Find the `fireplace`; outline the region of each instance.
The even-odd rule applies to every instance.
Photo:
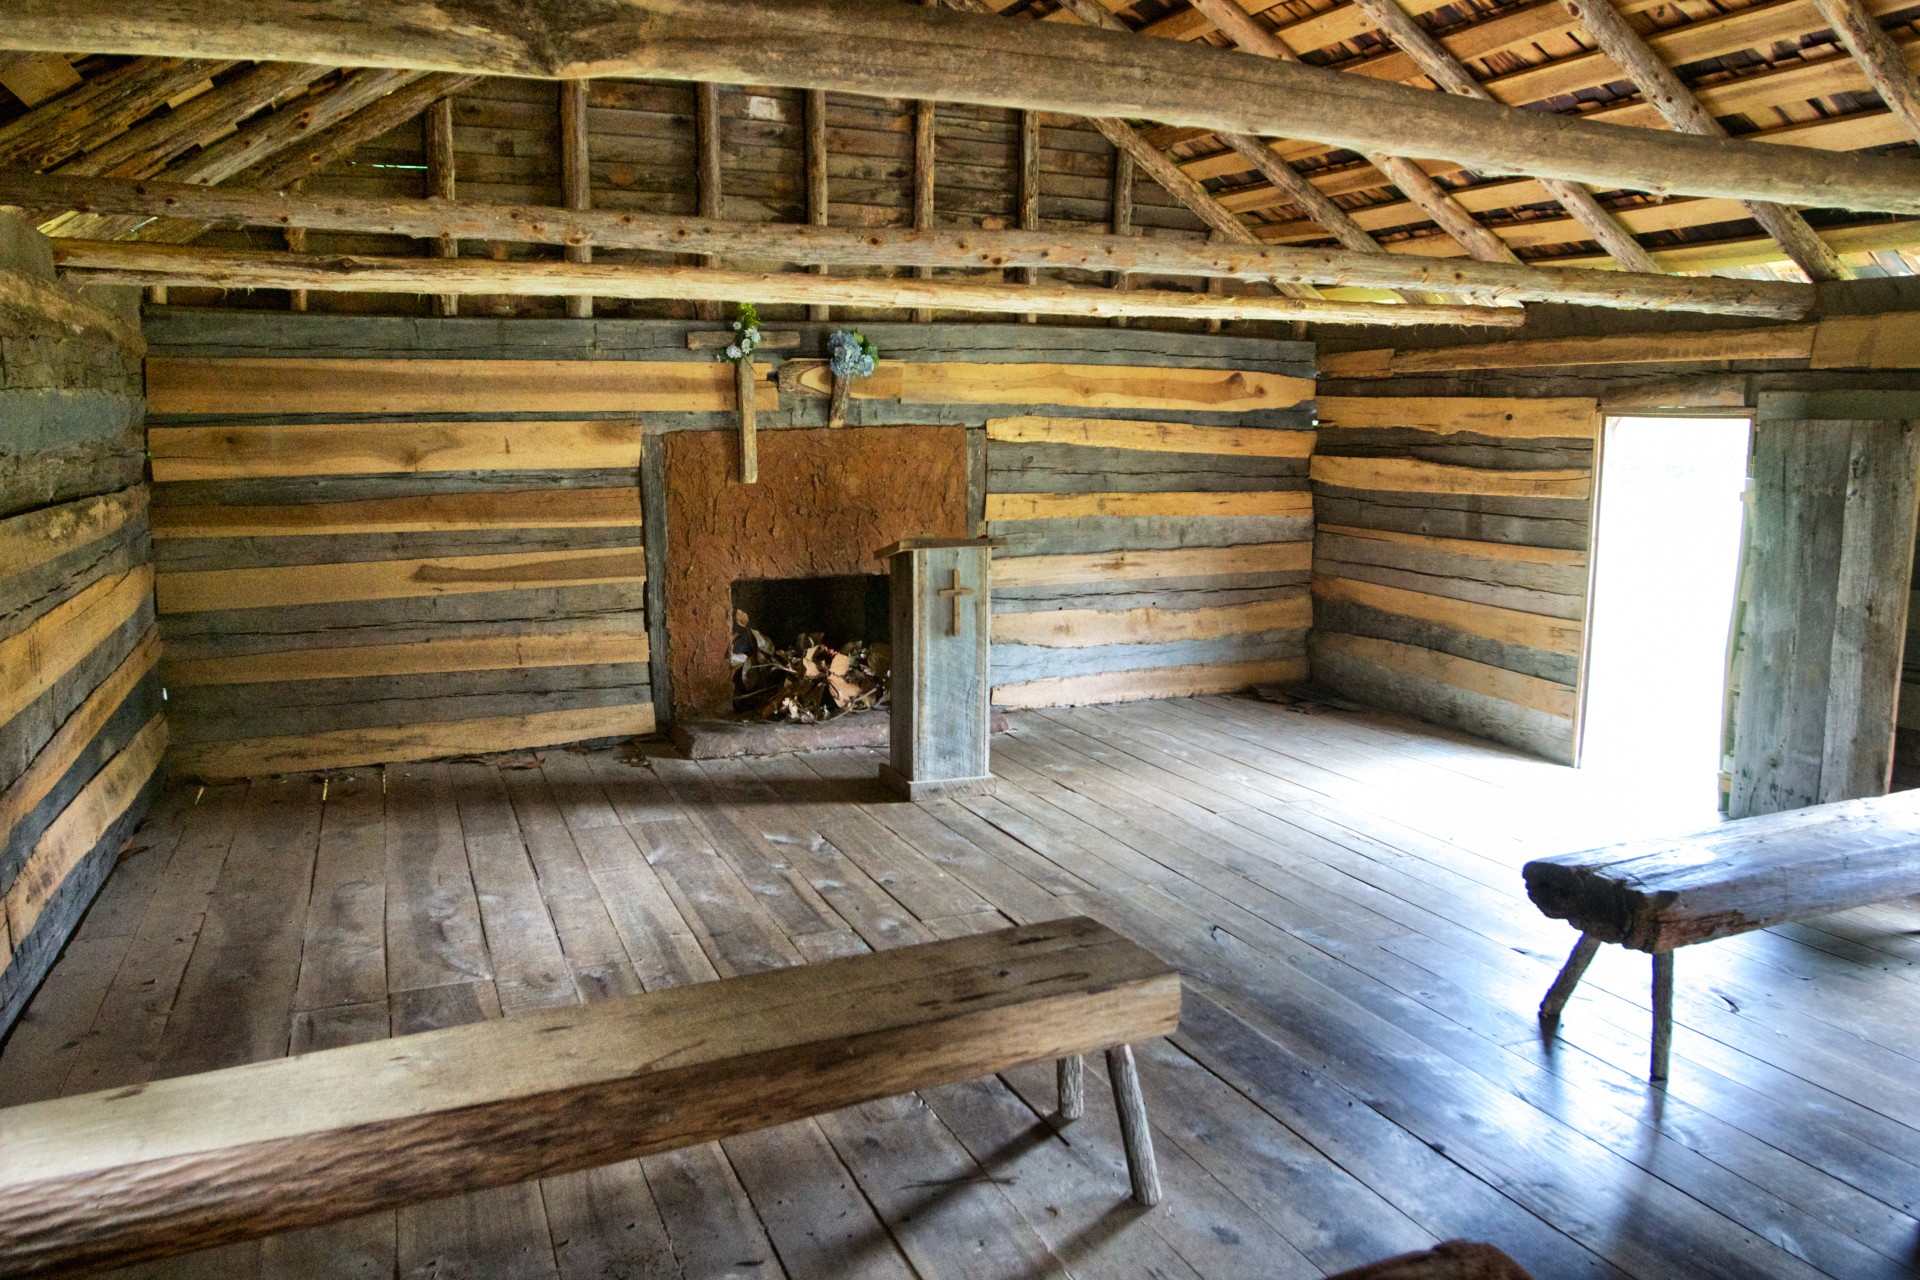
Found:
[[[732,599],[736,620],[762,632],[777,645],[788,645],[800,634],[820,635],[824,643],[837,648],[856,641],[884,642],[890,639],[889,581],[885,574],[873,573],[810,578],[748,579],[733,583]]]
[[[723,718],[732,712],[733,684],[730,666],[736,607],[744,608],[777,644],[794,638],[767,630],[754,606],[735,593],[744,588],[760,610],[800,608],[786,626],[845,631],[851,617],[866,634],[842,638],[885,639],[884,589],[858,583],[882,571],[873,551],[901,539],[920,536],[961,537],[969,535],[967,431],[960,426],[890,426],[865,428],[764,430],[759,436],[759,483],[743,484],[737,478],[737,439],[731,431],[679,431],[661,437],[666,537],[662,588],[666,659],[676,718]],[[804,609],[822,604],[841,613],[814,623]],[[791,583],[834,580],[823,592]]]

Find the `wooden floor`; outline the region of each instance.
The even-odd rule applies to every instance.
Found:
[[[0,1102],[24,1101],[1072,913],[1101,917],[1182,967],[1189,983],[1183,1032],[1141,1054],[1168,1199],[1150,1213],[1129,1204],[1116,1126],[1102,1089],[1084,1121],[1056,1133],[1045,1066],[611,1168],[411,1208],[147,1269],[173,1276],[708,1277],[1309,1277],[1458,1235],[1497,1242],[1541,1277],[1911,1276],[1920,1236],[1920,904],[1904,902],[1682,951],[1674,1081],[1664,1096],[1646,1086],[1646,961],[1608,948],[1568,1010],[1559,1043],[1542,1044],[1533,1010],[1573,937],[1527,904],[1517,869],[1528,856],[1608,841],[1673,820],[1588,777],[1382,716],[1291,711],[1248,699],[1215,698],[1019,715],[995,744],[997,797],[911,806],[882,799],[868,751],[706,764],[555,752],[537,766],[421,765],[168,792],[0,1057]]]

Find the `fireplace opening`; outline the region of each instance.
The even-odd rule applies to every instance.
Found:
[[[888,577],[880,573],[800,579],[755,579],[735,581],[733,588],[734,628],[729,658],[734,679],[733,713],[751,718],[813,723],[884,705],[890,668],[890,602]]]

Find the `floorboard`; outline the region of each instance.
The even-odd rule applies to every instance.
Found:
[[[870,748],[704,763],[572,750],[167,790],[0,1054],[0,1104],[136,1084],[153,1078],[1082,913],[1107,921],[1182,968],[1189,990],[1181,1032],[1138,1052],[1168,1198],[1151,1212],[1132,1205],[1101,1064],[1090,1060],[1088,1115],[1062,1124],[1044,1065],[643,1160],[410,1208],[128,1271],[134,1277],[753,1277],[993,1280],[1015,1277],[1306,1278],[1460,1235],[1497,1242],[1541,1278],[1916,1277],[1920,1250],[1920,901],[1896,902],[1690,948],[1680,956],[1673,1080],[1664,1092],[1645,1084],[1649,1006],[1646,958],[1606,949],[1547,1042],[1533,1014],[1573,935],[1530,908],[1518,872],[1527,858],[1712,822],[1709,797],[1671,801],[1382,713],[1294,708],[1224,696],[1015,713],[993,746],[998,792],[910,806],[887,797]]]

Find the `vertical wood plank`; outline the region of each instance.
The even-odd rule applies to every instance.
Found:
[[[914,230],[924,231],[932,229],[935,215],[936,107],[932,100],[918,100],[914,105],[912,216]],[[930,323],[933,318],[933,310],[923,308],[912,311],[912,318],[918,323]],[[921,278],[932,278],[932,268],[918,267],[915,273]]]
[[[1041,176],[1040,163],[1040,115],[1037,111],[1023,110],[1018,113],[1019,129],[1019,174],[1018,193],[1020,228],[1033,232],[1039,229],[1039,207]],[[1017,276],[1021,283],[1031,285],[1037,282],[1037,268],[1027,267],[1018,269]],[[1037,324],[1037,313],[1028,313],[1021,316],[1022,323]]]
[[[695,114],[698,210],[701,217],[710,219],[722,217],[723,195],[719,125],[719,86],[703,82],[696,85],[696,110]],[[695,317],[706,322],[722,319],[722,305],[710,300],[695,303]],[[711,255],[700,255],[695,260],[701,265],[712,265]]]
[[[807,190],[807,214],[810,225],[827,226],[829,221],[829,189],[826,92],[822,90],[808,90],[805,96],[805,154],[804,161]],[[814,304],[808,308],[808,320],[815,322],[830,321],[830,306]],[[814,274],[827,274],[825,264],[815,264],[810,268]]]

